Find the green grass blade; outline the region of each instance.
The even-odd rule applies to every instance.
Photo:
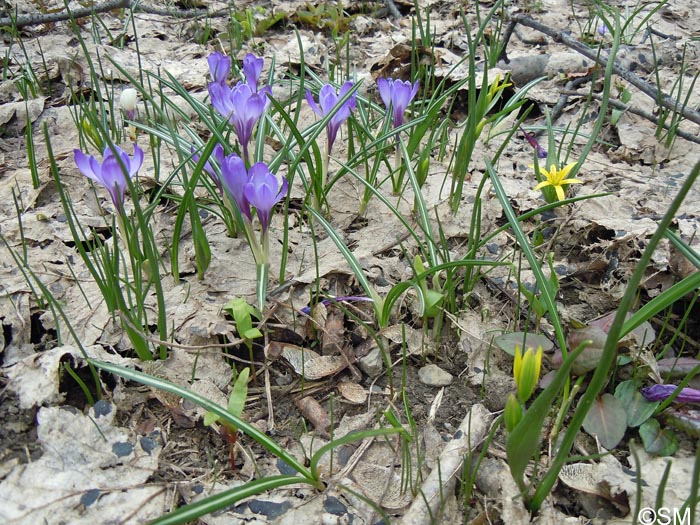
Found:
[[[196,393],[163,379],[156,377],[131,369],[110,363],[89,359],[90,363],[99,368],[133,381],[177,395],[194,403],[217,415],[222,420],[234,426],[259,443],[276,456],[280,458],[297,471],[310,483],[314,483],[311,472],[301,464],[284,448],[246,421],[231,414],[227,409]]]
[[[541,292],[541,298],[548,310],[550,320],[555,330],[556,338],[564,356],[566,356],[566,342],[555,300],[555,295],[549,280],[543,273],[540,262],[530,244],[529,240],[521,227],[518,219],[510,203],[509,199],[491,163],[487,158],[487,170],[494,189],[517,241],[530,266],[531,270],[534,274]]]
[[[247,483],[211,496],[180,508],[162,517],[150,522],[150,525],[178,525],[191,522],[204,515],[224,509],[245,498],[259,494],[265,491],[292,484],[297,484],[304,481],[301,477],[295,476],[279,475],[256,480]]]

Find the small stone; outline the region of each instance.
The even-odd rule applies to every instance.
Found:
[[[375,347],[365,356],[358,360],[359,368],[369,376],[369,377],[374,378],[380,375],[384,369],[384,365],[380,349]]]
[[[93,405],[93,409],[96,417],[97,418],[108,415],[112,410],[112,405],[104,400],[99,400]]]
[[[438,387],[447,386],[451,384],[453,380],[453,376],[436,365],[432,364],[429,364],[420,369],[418,373],[419,380],[423,383],[429,386],[436,386]]]
[[[80,499],[80,503],[86,507],[90,506],[97,500],[100,495],[100,489],[89,489],[82,495]]]
[[[254,499],[249,502],[249,509],[256,514],[261,514],[272,519],[278,518],[292,508],[292,504],[288,501],[280,502]]]
[[[128,442],[117,442],[112,444],[112,451],[115,455],[119,457],[123,457],[127,456],[131,454],[133,450],[133,445]]]
[[[343,515],[347,513],[347,507],[337,498],[333,496],[328,496],[323,504],[325,510],[331,514],[339,516]]]

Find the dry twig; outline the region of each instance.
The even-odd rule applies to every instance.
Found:
[[[53,13],[41,13],[0,18],[0,26],[19,28],[45,24],[92,16],[96,14],[118,9],[125,9],[129,8],[136,12],[140,12],[178,18],[196,18],[204,16],[213,17],[228,15],[228,10],[222,10],[212,13],[206,13],[201,10],[160,9],[142,5],[136,0],[108,0],[102,3],[89,7]]]
[[[665,108],[679,113],[688,120],[700,126],[700,112],[687,107],[678,107],[677,101],[657,89],[627,69],[615,64],[613,68],[613,72],[624,79]],[[516,14],[508,16],[511,20],[536,30],[563,44],[589,59],[604,67],[609,57],[605,55],[599,55],[597,51],[590,48],[582,43],[527,16]]]

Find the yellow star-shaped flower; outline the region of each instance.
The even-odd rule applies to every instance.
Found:
[[[552,164],[549,171],[543,168],[539,168],[540,175],[546,178],[533,189],[538,190],[548,186],[553,187],[559,200],[565,200],[565,192],[563,186],[570,184],[582,184],[583,181],[576,179],[568,179],[567,176],[576,163],[575,162],[567,165],[560,170],[556,169],[556,165]]]

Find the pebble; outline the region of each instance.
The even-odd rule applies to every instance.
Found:
[[[384,362],[379,348],[375,347],[365,356],[359,359],[358,364],[359,368],[367,375],[372,378],[379,376],[384,371]]]
[[[419,381],[429,386],[434,386],[438,387],[447,386],[451,384],[453,380],[453,376],[449,373],[443,370],[435,364],[430,364],[421,368],[418,372]]]

